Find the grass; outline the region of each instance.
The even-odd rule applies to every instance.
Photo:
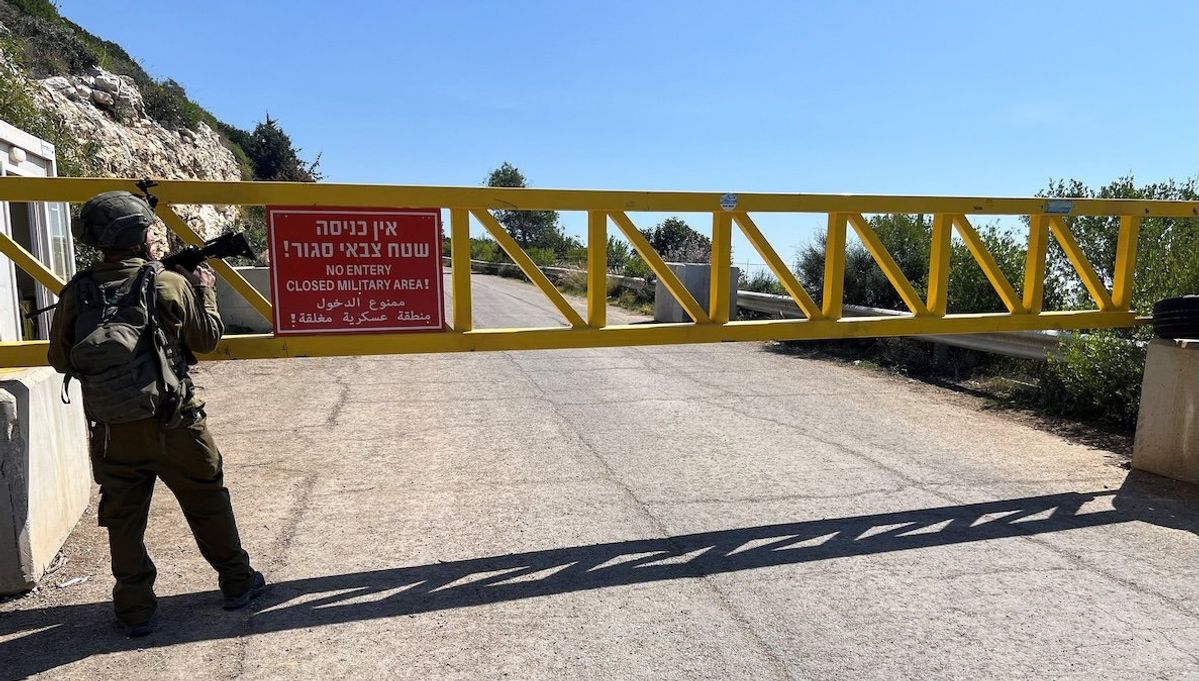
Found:
[[[654,312],[654,301],[652,292],[647,297],[645,293],[631,290],[610,282],[608,286],[607,297],[608,302],[624,309],[647,316],[652,316]],[[558,288],[564,293],[573,295],[586,296],[588,292],[586,272],[575,272],[564,277],[557,284]]]

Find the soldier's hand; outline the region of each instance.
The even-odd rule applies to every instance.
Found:
[[[177,265],[175,270],[186,278],[193,287],[212,287],[215,283],[215,275],[210,269],[202,265],[194,271],[190,271],[181,265]]]

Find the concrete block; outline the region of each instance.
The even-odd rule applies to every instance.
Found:
[[[270,333],[272,329],[272,322],[263,318],[255,309],[222,278],[218,277],[216,285],[217,303],[223,322],[230,333]],[[235,269],[257,290],[268,300],[271,300],[269,267],[236,267]]]
[[[1170,478],[1199,484],[1199,340],[1171,340],[1155,339],[1149,346],[1142,388],[1142,395],[1134,444],[1133,467]]]
[[[702,308],[709,310],[710,280],[710,265],[699,263],[667,263],[671,270],[682,282],[686,288],[695,298]],[[656,283],[654,316],[655,322],[670,323],[679,323],[692,322],[691,318],[660,280]],[[735,317],[737,306],[737,284],[740,274],[740,268],[732,267],[730,277],[731,284],[729,293],[730,303],[730,317]]]
[[[63,377],[48,366],[28,369],[0,369],[0,594],[23,592],[32,588],[51,563],[88,505],[92,482],[88,452],[87,428],[78,383],[72,383],[70,394],[71,404],[63,404],[60,398]]]

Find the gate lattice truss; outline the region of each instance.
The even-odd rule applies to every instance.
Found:
[[[203,240],[171,209],[172,204],[398,207],[418,206],[448,209],[450,218],[452,312],[449,325],[435,333],[318,335],[277,337],[271,334],[228,335],[207,359],[228,359],[573,348],[737,341],[825,339],[1034,330],[1128,327],[1143,323],[1130,309],[1140,220],[1147,217],[1199,217],[1198,202],[1087,199],[995,198],[784,194],[739,194],[732,210],[725,210],[719,193],[662,192],[230,182],[164,181],[156,188],[158,217],[186,244],[201,245]],[[471,309],[469,225],[473,217],[563,316],[568,326],[547,328],[473,329]],[[585,211],[588,215],[588,297],[584,319],[494,218],[489,210]],[[694,321],[681,324],[607,325],[607,236],[613,224]],[[628,217],[628,212],[711,213],[712,269],[708,308],[701,306]],[[828,219],[823,299],[813,300],[752,220],[751,213],[825,213]],[[730,320],[731,240],[735,223],[806,317],[800,320]],[[841,317],[847,236],[851,227],[911,312],[907,317]],[[927,297],[921,297],[863,216],[882,212],[933,215]],[[946,314],[950,253],[955,229],[1003,302],[1007,313]],[[1027,216],[1029,235],[1022,294],[1018,294],[969,220],[972,215]],[[59,179],[0,177],[0,201],[82,202],[105,190],[137,191],[134,179]],[[1088,311],[1042,311],[1049,235],[1062,247],[1097,307]],[[1065,221],[1070,216],[1118,216],[1120,229],[1111,289],[1095,272]],[[12,239],[0,233],[0,251],[49,290],[59,292],[65,283]],[[0,367],[45,365],[46,341],[0,342]],[[216,259],[211,266],[267,320],[272,319],[272,305],[231,266]]]

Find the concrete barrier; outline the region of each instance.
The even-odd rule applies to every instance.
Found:
[[[1133,468],[1192,483],[1199,483],[1199,340],[1171,340],[1155,339],[1149,345],[1142,387],[1142,395],[1134,443]]]
[[[50,565],[87,506],[92,487],[86,423],[78,383],[71,385],[69,405],[61,403],[62,376],[49,367],[0,370],[0,595],[30,590]]]
[[[272,322],[263,318],[248,302],[222,279],[218,276],[216,285],[217,305],[224,323],[229,333],[270,333],[272,329]],[[255,267],[249,266],[234,268],[257,290],[269,301],[271,297],[269,277],[270,267]]]
[[[677,276],[703,309],[709,309],[710,283],[710,265],[699,263],[667,263],[673,273]],[[655,293],[654,319],[658,323],[679,323],[692,321],[690,316],[683,308],[660,280],[657,281]],[[740,277],[740,268],[732,267],[730,276],[729,307],[731,317],[735,318],[737,307],[737,283]]]

